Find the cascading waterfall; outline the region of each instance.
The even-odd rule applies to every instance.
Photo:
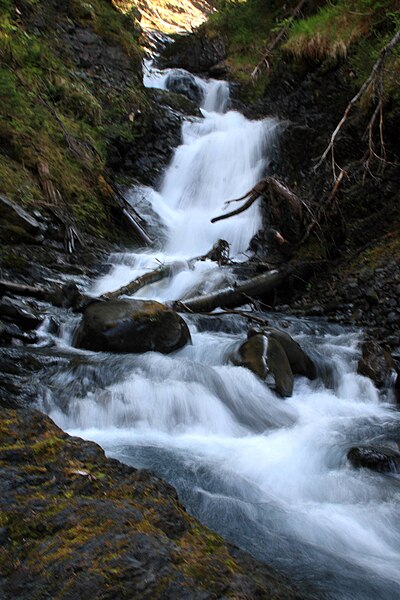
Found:
[[[285,327],[318,362],[321,376],[315,383],[298,377],[292,398],[282,401],[248,370],[229,364],[228,357],[233,347],[244,338],[246,326],[241,317],[225,316],[222,331],[208,331],[203,319],[188,317],[194,343],[167,357],[156,353],[121,356],[76,351],[83,361],[77,370],[58,373],[51,382],[43,406],[58,424],[73,434],[99,442],[110,455],[130,464],[152,469],[176,486],[187,508],[214,529],[325,598],[392,600],[400,595],[399,551],[400,529],[397,511],[400,498],[400,478],[351,468],[345,455],[350,446],[384,436],[395,439],[400,418],[390,405],[381,402],[371,382],[355,373],[360,334],[321,323],[285,319]],[[116,289],[162,262],[181,261],[182,267],[173,278],[142,288],[136,297],[164,300],[177,299],[201,291],[206,292],[222,285],[225,275],[210,261],[198,262],[193,269],[185,268],[187,259],[204,254],[219,237],[230,241],[232,254],[239,260],[261,223],[257,205],[239,216],[211,226],[210,218],[221,212],[224,200],[241,196],[265,174],[278,124],[275,120],[249,121],[237,112],[227,112],[228,84],[194,78],[203,93],[202,118],[188,119],[183,126],[181,146],[177,149],[159,190],[140,188],[162,220],[167,239],[164,249],[111,256],[112,270],[97,281],[92,291],[95,295]],[[170,72],[147,71],[146,85],[164,88]],[[279,327],[283,318],[277,315],[275,324]]]

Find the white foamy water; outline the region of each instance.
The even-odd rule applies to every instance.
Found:
[[[245,327],[229,316],[234,333],[201,331],[193,317],[189,321],[194,343],[167,357],[153,352],[142,355],[122,356],[84,354],[88,359],[76,371],[60,372],[52,383],[44,406],[57,423],[73,434],[98,441],[109,454],[133,465],[153,469],[176,486],[187,508],[212,527],[315,592],[318,598],[391,600],[400,596],[400,528],[398,515],[400,496],[399,478],[351,468],[345,456],[351,446],[385,437],[399,439],[399,416],[389,404],[383,404],[371,382],[356,374],[360,337],[357,333],[329,329],[326,325],[291,322],[289,330],[311,354],[319,366],[321,376],[313,382],[297,377],[292,398],[283,401],[250,371],[229,364],[229,353],[245,337]],[[195,290],[208,291],[223,284],[227,276],[210,261],[196,263],[193,269],[187,269],[187,259],[205,253],[219,237],[229,241],[234,255],[240,256],[261,224],[257,204],[246,213],[212,226],[210,218],[220,213],[224,200],[244,194],[264,173],[277,124],[274,120],[252,122],[235,112],[223,113],[216,100],[225,96],[215,88],[226,86],[224,82],[201,82],[213,97],[213,106],[203,111],[204,119],[187,120],[182,131],[182,144],[176,151],[159,190],[142,189],[162,219],[167,233],[167,242],[160,252],[149,251],[112,256],[112,271],[95,283],[95,295],[120,287],[162,262],[177,262],[175,277],[140,290],[137,297],[167,300],[180,298]],[[166,74],[149,72],[146,85],[162,87]],[[76,379],[82,384],[77,392]]]

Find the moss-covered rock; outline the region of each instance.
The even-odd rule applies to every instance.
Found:
[[[229,544],[188,515],[178,501],[175,490],[147,471],[140,471],[105,457],[104,453],[96,444],[69,437],[53,424],[51,420],[38,412],[2,410],[0,422],[0,594],[6,600],[40,599],[46,597],[65,599],[89,597],[93,598],[200,599],[234,598],[293,599],[307,598],[307,594],[299,595],[286,581],[271,570]]]

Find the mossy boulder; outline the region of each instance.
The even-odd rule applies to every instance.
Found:
[[[174,311],[160,303],[153,301],[125,299],[91,303],[85,310],[83,318],[75,336],[75,345],[80,348],[97,351],[107,351],[121,353],[139,353],[149,351],[157,351],[163,353],[169,353],[183,347],[190,339],[190,333],[184,320]]]
[[[220,598],[307,599],[313,595],[298,592],[279,574],[223,540],[220,536],[203,526],[185,511],[172,487],[148,471],[138,470],[107,458],[98,445],[65,434],[47,417],[36,411],[2,409],[0,424],[0,596],[4,600],[43,598],[70,599],[74,598],[172,600],[178,599],[209,600]]]

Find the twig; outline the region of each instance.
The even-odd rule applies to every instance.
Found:
[[[332,166],[334,178],[336,181],[336,172],[335,168],[336,164],[334,160],[334,144],[337,136],[345,122],[352,108],[369,88],[376,78],[378,71],[382,68],[387,56],[400,41],[400,31],[397,31],[391,40],[381,51],[378,59],[373,66],[370,74],[361,87],[355,96],[351,99],[346,108],[341,119],[332,134],[329,143],[314,168],[315,171],[321,166],[326,159],[330,151],[332,155]]]
[[[254,79],[259,76],[261,71],[264,66],[269,70],[269,64],[268,57],[278,44],[283,38],[287,32],[291,24],[294,19],[300,12],[306,0],[301,0],[296,6],[288,19],[285,24],[280,30],[277,35],[267,49],[262,57],[261,61],[255,67],[251,74],[251,78]]]
[[[320,226],[320,220],[323,215],[330,204],[332,203],[336,196],[338,190],[344,177],[348,175],[342,168],[339,175],[336,179],[335,183],[328,198],[319,208],[316,212],[314,219],[309,224],[303,237],[300,241],[298,245],[303,244],[308,238],[313,230],[317,225]]]

